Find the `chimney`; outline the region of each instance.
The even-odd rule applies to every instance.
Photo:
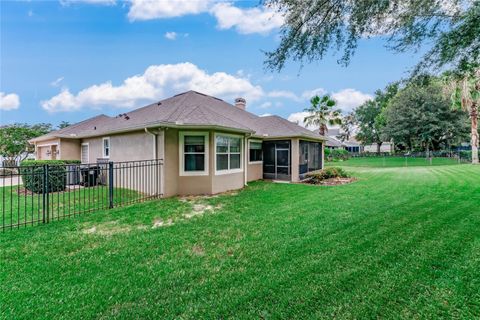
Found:
[[[240,97],[235,99],[235,107],[239,108],[243,110],[247,109],[246,108],[246,100],[243,98]]]

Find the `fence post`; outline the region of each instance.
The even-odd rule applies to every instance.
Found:
[[[43,219],[43,223],[48,223],[49,219],[49,189],[48,182],[49,172],[48,174],[49,168],[47,164],[46,163],[43,167],[43,180],[42,187],[43,185],[42,192],[42,200],[43,208],[42,206]]]
[[[113,197],[114,195],[114,190],[113,192],[114,185],[113,181],[114,177],[114,173],[113,172],[114,166],[112,161],[110,161],[108,167],[109,168],[108,171],[109,177],[108,181],[109,185],[109,207],[110,209],[114,207]]]

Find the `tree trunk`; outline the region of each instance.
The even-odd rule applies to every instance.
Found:
[[[381,148],[382,142],[377,142],[377,154],[379,155],[381,152]]]
[[[471,119],[471,140],[472,160],[472,164],[479,164],[479,156],[478,152],[479,144],[478,123],[478,106],[476,100],[472,103],[470,115]]]

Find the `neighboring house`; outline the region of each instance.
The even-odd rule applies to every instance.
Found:
[[[330,149],[344,149],[352,153],[377,153],[377,145],[375,142],[374,144],[362,145],[355,137],[351,137],[350,139],[345,141],[341,141],[340,137],[341,133],[340,129],[329,129],[325,146]],[[393,144],[390,142],[383,142],[380,148],[380,153],[393,153]]]
[[[383,142],[381,146],[380,147],[380,152],[383,153],[392,153],[393,151],[393,144],[390,142]],[[363,148],[365,153],[377,153],[377,145],[375,142],[374,144],[366,145]]]
[[[54,159],[79,160],[83,163],[105,162],[107,159],[113,162],[155,159],[163,159],[161,178],[161,191],[166,196],[197,194],[212,194],[241,188],[249,181],[261,179],[271,179],[291,181],[299,181],[304,177],[305,173],[323,168],[324,142],[326,138],[278,116],[260,117],[246,111],[246,101],[242,98],[236,98],[234,106],[217,98],[193,91],[188,91],[150,105],[113,117],[101,115],[31,140],[35,147],[37,159]]]

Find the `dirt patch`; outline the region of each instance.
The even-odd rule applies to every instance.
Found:
[[[27,188],[22,187],[17,189],[16,188],[15,193],[17,193],[19,195],[34,195],[34,193],[29,190],[25,189]]]
[[[309,180],[305,181],[303,181],[303,183],[313,185],[332,186],[342,185],[351,183],[357,181],[357,179],[352,177],[348,178],[333,178],[324,180],[316,184],[311,183]]]
[[[174,224],[172,219],[163,220],[161,219],[157,219],[153,221],[152,229],[153,229],[157,228],[170,226]]]
[[[203,195],[189,196],[185,196],[179,197],[179,201],[184,202],[195,202],[206,199],[210,199],[217,198],[221,196],[237,196],[239,192],[235,191],[228,191],[226,192],[220,193],[212,195]]]
[[[81,230],[85,234],[93,234],[105,236],[109,236],[117,234],[129,232],[131,230],[130,226],[123,225],[119,225],[117,221],[109,221],[111,222],[107,222],[96,225],[86,229]]]
[[[195,245],[191,248],[190,252],[191,250],[192,255],[199,256],[203,256],[205,255],[205,251],[203,247],[199,245]]]

